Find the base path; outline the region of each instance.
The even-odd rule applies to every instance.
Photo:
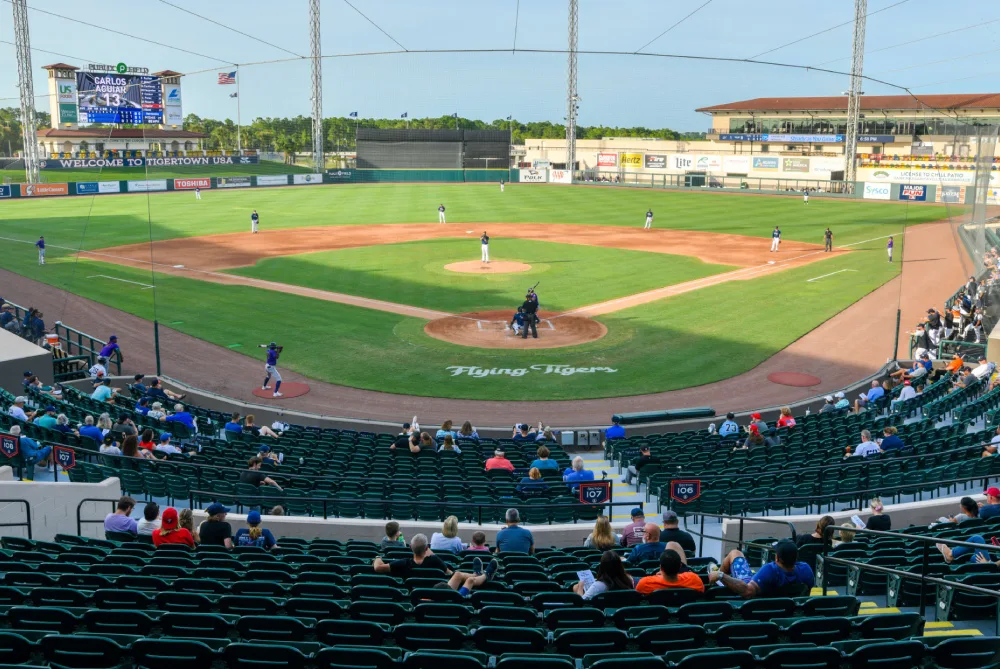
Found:
[[[582,316],[548,316],[543,313],[536,327],[538,338],[516,336],[509,327],[512,311],[474,312],[432,321],[425,326],[424,331],[429,336],[454,344],[484,348],[545,349],[579,345],[600,339],[607,334],[607,328],[601,323]]]
[[[892,355],[897,305],[902,307],[904,330],[931,305],[940,306],[969,275],[966,254],[959,248],[953,222],[940,222],[908,227],[905,234],[903,273],[749,371],[723,381],[675,391],[619,398],[565,401],[491,401],[426,398],[357,389],[325,383],[283,369],[286,382],[307,382],[312,392],[295,400],[294,409],[328,415],[398,422],[417,414],[425,425],[441,424],[445,419],[469,420],[479,427],[508,425],[515,421],[541,419],[554,426],[586,426],[606,424],[614,411],[646,411],[695,406],[712,406],[718,411],[739,411],[794,402],[838,389],[874,372]],[[5,270],[0,270],[0,281],[6,298],[42,309],[50,322],[57,319],[94,335],[116,333],[125,350],[124,375],[155,370],[152,322]],[[253,398],[250,390],[260,384],[260,362],[229,349],[186,335],[160,324],[161,350],[178,353],[164,358],[164,373],[200,388],[234,398],[270,404],[272,400]],[[771,383],[766,377],[773,372],[809,373],[821,379],[819,386],[797,388]],[[901,336],[900,349],[906,349],[905,336]]]

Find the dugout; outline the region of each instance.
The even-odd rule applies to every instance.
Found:
[[[471,169],[508,168],[510,157],[510,132],[506,130],[464,130],[388,129],[360,128],[356,131],[357,151],[357,168],[362,169]]]

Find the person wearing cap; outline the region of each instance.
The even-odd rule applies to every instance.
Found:
[[[141,397],[137,402],[135,406],[135,412],[143,416],[148,416],[150,409],[150,403],[148,397]]]
[[[140,373],[134,374],[134,380],[131,386],[131,390],[140,395],[144,395],[147,393],[148,389],[142,382],[146,375]]]
[[[717,431],[719,436],[723,438],[738,435],[740,431],[740,426],[735,420],[735,414],[729,411],[726,415],[726,420],[721,423]]]
[[[154,546],[158,547],[167,544],[181,544],[186,545],[193,549],[195,546],[195,541],[190,531],[186,528],[180,526],[179,519],[179,515],[176,509],[172,507],[169,507],[163,511],[160,528],[153,531],[152,538]]]
[[[24,480],[33,480],[35,465],[41,466],[44,468],[48,466],[48,459],[52,452],[52,446],[41,446],[34,440],[25,436],[21,436],[21,426],[15,425],[8,430],[11,435],[18,439],[20,452],[23,458],[24,465],[23,476]]]
[[[90,367],[87,374],[93,379],[103,378],[107,376],[108,372],[106,365],[108,359],[99,355],[95,364]]]
[[[665,550],[666,544],[660,540],[660,528],[654,523],[646,523],[644,527],[643,538],[643,542],[635,546],[625,559],[632,567],[638,565],[643,561],[647,559],[657,559],[661,553]]]
[[[248,527],[239,529],[236,533],[235,538],[235,546],[254,546],[263,548],[269,550],[277,546],[276,540],[270,530],[260,527],[261,521],[261,516],[260,512],[256,510],[252,510],[247,515],[247,523]]]
[[[52,405],[48,405],[45,409],[45,413],[42,415],[36,415],[34,422],[38,426],[49,429],[56,429],[57,425],[56,415],[57,411],[56,407]]]
[[[617,415],[612,417],[612,426],[608,427],[605,432],[605,440],[616,439],[624,439],[626,436],[625,428],[620,424],[620,419]]]
[[[892,403],[893,409],[899,404],[903,403],[917,396],[917,393],[910,380],[905,380],[903,383],[903,387],[898,396]]]
[[[847,411],[850,407],[850,403],[843,391],[839,391],[834,394],[835,403],[834,408],[839,411]]]
[[[231,549],[233,546],[231,525],[225,521],[226,515],[230,509],[220,503],[216,502],[207,507],[206,512],[208,517],[199,527],[199,534],[202,545],[210,545],[223,546]]]
[[[24,408],[27,398],[23,396],[17,396],[8,411],[8,413],[11,417],[24,422],[28,422],[38,413],[34,411],[25,411]]]
[[[748,562],[741,551],[733,550],[726,556],[719,570],[710,573],[710,583],[720,582],[729,590],[747,599],[758,597],[791,597],[808,595],[814,583],[814,575],[812,569],[804,562],[798,561],[798,549],[793,541],[785,540],[775,544],[775,561],[765,564],[755,575],[751,570]]]
[[[119,355],[119,361],[124,363],[124,357],[118,344],[118,339],[116,335],[111,335],[109,338],[108,343],[103,346],[99,353],[99,355],[109,360],[113,352],[117,351]]]
[[[693,554],[697,552],[696,544],[691,534],[679,528],[679,517],[675,511],[669,509],[662,512],[662,527],[660,533],[660,540],[666,543],[678,543],[685,551]]]
[[[7,329],[9,324],[13,322],[16,323],[16,317],[12,305],[4,302],[0,308],[0,328]]]
[[[170,443],[172,438],[172,434],[168,432],[163,432],[160,436],[160,440],[153,450],[170,455],[171,454],[184,454],[184,451]]]
[[[514,470],[514,465],[506,458],[504,449],[501,447],[497,447],[492,458],[489,458],[485,463],[485,471],[489,471],[495,469],[504,469],[511,472]]]
[[[985,520],[996,516],[1000,516],[1000,488],[992,486],[983,491],[986,498],[985,503],[980,503],[980,512],[979,517]]]
[[[23,374],[22,387],[26,390],[31,385],[33,385],[33,380],[36,376],[30,371],[25,371]]]
[[[828,395],[824,397],[824,405],[820,408],[819,413],[829,412],[836,410],[834,399],[833,395]]]
[[[624,527],[621,534],[622,538],[621,544],[625,547],[632,547],[642,543],[646,524],[644,513],[641,507],[635,507],[630,512],[631,518],[631,522]]]
[[[404,422],[402,425],[402,430],[396,437],[393,443],[390,447],[391,450],[406,448],[409,446],[410,440],[413,433],[410,422]]]
[[[763,421],[760,413],[755,412],[751,414],[751,425],[755,425],[757,427],[761,434],[767,434],[769,427],[767,423]]]
[[[996,367],[994,363],[987,361],[985,357],[981,357],[978,362],[979,362],[978,366],[972,369],[972,375],[979,379],[987,378],[992,374]]]
[[[163,401],[176,400],[181,400],[186,396],[183,394],[179,394],[163,388],[161,386],[160,380],[157,378],[153,378],[150,383],[150,385],[146,392],[146,395],[154,400]]]
[[[902,380],[912,380],[919,379],[926,376],[930,371],[933,364],[930,360],[929,355],[925,351],[920,353],[918,357],[913,363],[912,367],[903,369],[899,369],[889,375],[898,381]]]
[[[624,483],[629,485],[636,481],[642,468],[649,464],[655,463],[659,460],[651,455],[649,444],[641,444],[639,451],[639,457],[631,464],[627,467],[624,478]]]
[[[512,438],[516,443],[525,442],[534,442],[535,438],[535,428],[530,428],[528,424],[522,423],[523,424],[517,425],[513,431]]]
[[[280,465],[283,460],[283,456],[274,454],[270,445],[264,444],[259,445],[259,452],[257,456],[262,462],[266,462],[274,466]]]
[[[281,490],[281,486],[272,479],[265,473],[260,471],[263,460],[260,456],[254,456],[248,460],[248,470],[240,473],[240,483],[249,484],[258,487],[262,485],[269,485]]]
[[[105,518],[104,525],[105,532],[119,532],[137,535],[137,522],[130,516],[136,504],[135,500],[129,496],[121,496],[116,505],[116,510]]]

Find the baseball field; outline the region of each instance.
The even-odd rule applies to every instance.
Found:
[[[0,267],[248,355],[247,366],[260,367],[264,355],[255,344],[274,340],[285,346],[280,365],[321,381],[386,392],[437,397],[503,400],[601,398],[665,391],[713,382],[745,372],[897,275],[900,263],[887,263],[884,244],[907,226],[946,217],[943,207],[813,197],[807,206],[798,197],[512,184],[502,194],[497,185],[374,184],[202,191],[201,201],[190,192],[15,200],[0,205]],[[535,283],[540,300],[539,339],[521,340],[503,326]],[[39,267],[33,244],[43,234],[48,245],[47,264]],[[489,233],[491,265],[480,264],[480,234]],[[770,253],[771,230],[781,227],[781,250]],[[834,231],[834,252],[823,251],[823,230]],[[250,212],[260,213],[260,234],[250,235]],[[654,230],[642,231],[646,209],[655,213]],[[448,224],[437,223],[437,205],[446,205]],[[184,351],[164,351],[164,372],[169,374],[171,357]]]

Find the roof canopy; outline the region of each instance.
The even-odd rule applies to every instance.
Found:
[[[908,95],[886,96],[860,96],[861,110],[896,110],[933,111],[937,109],[958,110],[987,109],[996,110],[1000,109],[1000,92],[991,94],[952,94],[912,96]],[[759,98],[699,108],[698,112],[755,112],[784,111],[831,111],[846,112],[848,100],[847,96],[831,96],[829,97],[805,97]]]

